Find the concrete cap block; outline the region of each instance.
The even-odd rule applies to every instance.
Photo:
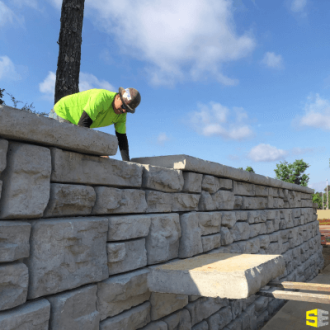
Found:
[[[6,167],[6,163],[7,165],[6,159],[8,147],[8,141],[3,139],[0,139],[0,174]]]
[[[154,292],[183,294],[225,298],[232,299],[241,299],[246,298],[258,291],[271,280],[283,274],[285,270],[285,263],[283,257],[279,255],[261,255],[241,254],[219,253],[212,253],[199,256],[178,261],[176,260],[167,264],[150,267],[150,272],[148,275],[148,283],[150,291]]]
[[[60,123],[53,119],[37,115],[24,111],[3,105],[0,105],[0,136],[5,138],[22,141],[26,141],[48,146],[53,146],[86,154],[103,155],[115,155],[118,147],[118,140],[115,136],[95,130],[74,125],[67,123]]]

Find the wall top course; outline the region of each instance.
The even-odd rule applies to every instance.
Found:
[[[86,154],[101,155],[115,155],[118,147],[118,141],[115,136],[95,130],[89,129],[66,123],[60,123],[56,120],[24,111],[8,106],[0,105],[0,137],[21,141],[28,142],[49,146],[53,146]]]
[[[173,155],[153,157],[133,158],[130,161],[142,164],[146,164],[186,171],[196,172],[206,174],[233,179],[239,181],[249,182],[260,185],[293,190],[310,194],[313,193],[313,189],[275,179],[268,177],[227,166],[187,155],[182,154],[180,155]]]

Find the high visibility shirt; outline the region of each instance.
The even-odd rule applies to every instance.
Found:
[[[90,128],[102,127],[114,124],[116,132],[122,134],[126,134],[126,117],[127,113],[117,115],[114,111],[113,106],[114,97],[117,93],[102,89],[93,89],[77,93],[63,97],[54,105],[54,110],[58,116],[69,121],[74,124],[77,125],[84,110],[93,121],[93,122]]]

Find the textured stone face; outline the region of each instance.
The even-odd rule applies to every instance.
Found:
[[[202,185],[202,190],[204,190],[212,194],[219,190],[219,182],[218,178],[215,177],[210,175],[205,175],[203,176]]]
[[[3,139],[0,139],[0,174],[6,167],[6,165],[7,161],[6,161],[8,146],[8,141]]]
[[[236,222],[236,213],[233,211],[229,212],[222,212],[222,220],[221,225],[228,228],[233,228]]]
[[[250,227],[248,223],[244,222],[237,222],[234,226],[231,231],[231,233],[234,239],[234,241],[246,240],[247,239],[250,237]]]
[[[204,175],[196,173],[190,172],[183,172],[184,181],[184,185],[182,191],[185,192],[196,193],[200,193],[201,191],[201,187],[203,176]]]
[[[215,330],[222,329],[228,324],[231,322],[232,318],[231,308],[228,306],[224,308],[223,308],[217,313],[213,315],[207,320],[209,327],[210,330]]]
[[[199,226],[201,229],[201,234],[203,235],[207,235],[215,233],[217,233],[220,231],[221,219],[222,213],[220,212],[198,212]]]
[[[93,188],[89,186],[64,184],[52,183],[50,193],[50,199],[46,209],[44,213],[44,217],[63,216],[68,216],[87,215],[91,214],[92,208],[94,205],[96,200],[96,196],[95,192]]]
[[[111,275],[120,273],[132,270],[143,267],[147,265],[147,256],[145,246],[145,238],[135,240],[118,243],[107,243],[108,262],[109,274]]]
[[[210,316],[229,304],[228,299],[212,298],[203,297],[191,303],[189,303],[186,307],[186,309],[190,312],[192,325],[194,325],[200,322],[204,319],[206,319]]]
[[[147,207],[146,212],[149,213],[160,213],[171,212],[172,206],[173,194],[166,193],[149,190],[145,190],[145,196],[147,204]]]
[[[148,235],[152,217],[152,215],[125,215],[121,216],[112,216],[108,218],[109,222],[108,241],[118,241],[131,239],[136,238],[145,237]]]
[[[53,330],[98,330],[99,328],[100,315],[96,308],[96,293],[97,289],[96,285],[91,285],[85,287],[48,297],[47,298],[51,305],[51,309],[50,328]]]
[[[146,302],[139,306],[133,308],[114,317],[106,319],[100,323],[100,330],[134,330],[139,329],[144,326],[150,322],[150,302]]]
[[[221,210],[231,210],[235,207],[234,206],[235,197],[233,193],[229,191],[223,191],[221,190],[211,196],[216,206],[216,209]]]
[[[234,181],[233,186],[233,191],[235,195],[250,196],[255,196],[255,186],[256,185],[247,183]]]
[[[174,312],[185,307],[188,303],[188,296],[186,295],[175,294],[159,293],[153,292],[150,297],[151,309],[151,320],[157,320]]]
[[[204,321],[200,322],[201,323],[194,325],[196,326],[193,326],[192,330],[207,330],[209,329],[208,324],[206,321]]]
[[[28,266],[30,279],[28,298],[31,299],[75,288],[84,284],[100,281],[108,277],[108,273],[106,249],[106,242],[108,226],[108,220],[104,218],[86,218],[64,219],[52,219],[35,221],[31,221],[32,226],[31,237],[31,246],[30,257],[24,260]]]
[[[225,227],[221,227],[220,234],[221,232],[221,245],[228,245],[234,242],[234,239],[229,229]]]
[[[28,268],[22,263],[14,263],[10,264],[0,265],[0,310],[6,310],[17,306],[25,303],[26,302],[28,286]]]
[[[191,328],[191,318],[189,313],[188,310],[184,309],[171,315],[163,319],[163,320],[166,324],[167,322],[168,330],[174,330],[178,329],[183,330],[190,330]]]
[[[133,189],[121,189],[106,187],[95,187],[96,197],[96,202],[92,210],[92,214],[98,214],[139,213],[144,213],[147,208],[147,204],[145,198],[145,192],[141,190]]]
[[[155,321],[157,322],[153,322],[149,323],[146,327],[141,328],[141,330],[168,330],[167,325],[165,322],[161,321]]]
[[[202,242],[203,252],[206,252],[214,249],[219,247],[221,244],[220,245],[221,238],[221,234],[219,233],[220,234],[215,234],[201,237]]]
[[[179,216],[178,214],[162,214],[156,215],[157,214],[150,216],[151,224],[149,233],[146,239],[146,244],[148,263],[148,265],[161,262],[169,260],[178,257],[179,241],[180,236],[181,238],[181,230]]]
[[[50,303],[45,299],[36,301],[30,302],[9,311],[1,312],[0,317],[0,329],[11,330],[25,329],[42,330],[47,330],[49,329],[48,325],[50,316]]]
[[[167,192],[178,192],[182,190],[184,182],[182,171],[180,170],[169,169],[161,167],[149,165],[143,165],[143,170],[142,187]]]
[[[262,186],[256,185],[255,188],[255,196],[259,196],[263,197],[272,196],[272,190],[270,193],[269,190],[273,188],[271,188],[265,187],[267,186]]]
[[[65,183],[70,183],[87,184],[122,187],[141,187],[142,181],[142,166],[128,162],[123,162],[118,160],[93,156],[84,155],[55,148],[51,148],[52,160],[52,171],[51,178],[52,182]]]
[[[214,202],[210,193],[203,191],[202,190],[201,196],[199,202],[198,209],[201,211],[206,211],[215,210],[216,208],[216,206]]]
[[[30,248],[29,240],[30,236],[31,226],[29,223],[25,222],[0,221],[0,262],[6,262],[18,260],[18,259],[28,257]]]
[[[200,197],[200,195],[198,194],[174,193],[176,194],[172,194],[172,204],[171,208],[172,212],[183,211],[188,211],[197,210]]]
[[[101,320],[114,316],[133,307],[141,304],[147,300],[149,300],[150,294],[147,283],[147,275],[149,271],[147,268],[126,274],[112,277],[101,282],[97,283],[98,290],[97,291],[97,305]]]
[[[199,224],[198,216],[196,212],[190,212],[192,213],[187,213],[180,216],[181,234],[179,250],[179,258],[187,258],[192,256],[203,252],[203,249],[201,239],[201,230]]]
[[[50,152],[48,148],[13,142],[8,144],[7,167],[1,174],[1,178],[3,182],[2,194],[0,204],[0,217],[3,219],[9,219],[36,218],[41,217],[47,205],[49,199],[50,185],[51,161]]]

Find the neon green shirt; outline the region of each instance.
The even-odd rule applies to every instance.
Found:
[[[114,124],[115,129],[118,133],[125,134],[126,132],[126,117],[127,113],[117,115],[114,111],[113,106],[114,97],[117,93],[102,89],[93,89],[77,93],[63,97],[54,105],[54,110],[58,116],[69,121],[74,124],[77,125],[84,110],[93,121],[93,122],[90,128],[102,127]]]

